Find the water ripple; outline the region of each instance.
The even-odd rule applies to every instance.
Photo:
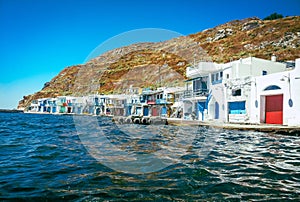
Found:
[[[300,200],[300,141],[298,137],[294,137],[254,132],[223,130],[219,131],[203,127],[154,126],[154,127],[136,125],[123,127],[115,125],[107,118],[97,118],[102,130],[113,146],[124,151],[135,152],[139,154],[150,154],[154,152],[160,152],[161,157],[168,157],[173,163],[166,167],[151,173],[137,174],[123,173],[110,168],[93,158],[77,133],[73,120],[71,116],[36,115],[32,114],[0,114],[0,200],[33,200],[108,201],[126,201],[130,200],[143,201],[264,201]],[[90,130],[89,137],[91,138],[88,146],[98,149],[103,147],[100,143],[95,141],[99,135]],[[115,148],[110,148],[109,152],[113,152]],[[150,167],[153,161],[148,161]],[[143,163],[148,163],[145,158]]]

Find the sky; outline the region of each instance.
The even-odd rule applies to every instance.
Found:
[[[149,28],[169,30],[171,34],[164,35],[155,35],[155,37],[138,37],[132,41],[115,42],[104,48],[108,50],[119,46],[128,45],[133,42],[160,41],[169,39],[177,35],[187,35],[220,25],[232,20],[254,17],[263,18],[275,12],[287,16],[300,15],[300,0],[251,0],[247,1],[237,0],[218,1],[186,0],[0,0],[0,108],[11,109],[16,108],[19,100],[25,95],[31,94],[40,90],[45,82],[49,81],[67,66],[84,63],[93,50],[103,43],[123,33],[129,33],[133,30]]]

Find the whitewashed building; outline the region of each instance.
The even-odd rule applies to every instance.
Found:
[[[217,64],[209,62],[201,62],[195,67],[188,67],[186,74],[190,79],[186,81],[186,86],[185,97],[183,101],[183,107],[184,119],[195,119],[203,121],[215,121],[237,123],[250,123],[259,124],[263,123],[272,124],[297,125],[297,123],[294,123],[296,119],[285,117],[288,113],[288,108],[286,107],[290,105],[300,113],[295,102],[298,99],[289,97],[297,97],[295,93],[299,85],[293,78],[299,77],[299,71],[297,67],[289,72],[284,63],[277,62],[273,55],[271,60],[267,60],[251,57],[223,64]],[[270,103],[275,102],[280,102],[281,98],[283,100],[278,109],[273,109]],[[273,120],[276,113],[280,116],[283,113],[282,121],[275,121]],[[282,110],[279,112],[273,113],[273,110]]]
[[[253,108],[252,101],[256,99],[256,95],[252,92],[253,88],[255,77],[265,76],[267,75],[286,71],[286,64],[278,62],[277,63],[273,56],[273,60],[266,60],[253,57],[248,57],[250,58],[241,59],[224,65],[225,67],[223,71],[224,73],[224,77],[222,82],[219,86],[219,90],[224,88],[224,94],[221,100],[219,100],[222,104],[222,110],[220,110],[221,116],[222,121],[236,123],[236,122],[245,123],[251,123],[250,117],[253,112]],[[216,92],[219,94],[220,92]]]
[[[267,75],[263,76],[255,77],[252,83],[252,91],[251,93],[253,98],[250,104],[251,111],[250,118],[250,122],[259,124],[263,123],[272,124],[278,124],[292,126],[300,126],[300,58],[295,60],[295,68],[291,70]]]

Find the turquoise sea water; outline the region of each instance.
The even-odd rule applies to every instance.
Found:
[[[78,127],[78,121],[74,120],[72,116],[0,113],[0,200],[49,201],[59,200],[80,201],[228,201],[269,201],[300,200],[300,138],[264,133],[221,130],[216,130],[212,128],[165,126],[145,126],[141,125],[127,126],[115,125],[110,119],[101,117],[95,118],[101,131],[97,131],[92,127],[81,129],[88,125],[83,124]],[[103,143],[104,139],[111,143],[109,148]],[[89,124],[89,118],[84,118],[79,120]],[[135,161],[125,159],[134,156]]]

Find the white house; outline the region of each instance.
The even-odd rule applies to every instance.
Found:
[[[261,59],[253,57],[247,57],[249,58],[241,59],[223,64],[218,64],[210,62],[201,62],[195,67],[188,67],[186,73],[189,78],[186,83],[186,87],[183,113],[184,111],[184,118],[187,119],[195,118],[199,120],[206,121],[237,122],[249,123],[253,121],[252,115],[253,107],[250,102],[257,96],[252,91],[254,81],[253,78],[285,71],[286,69],[286,65],[275,61]]]
[[[57,108],[56,113],[74,113],[74,104],[76,100],[76,97],[68,96],[58,96],[56,99],[56,104]]]
[[[33,100],[30,105],[28,109],[28,112],[39,112],[39,104],[38,100]]]
[[[250,105],[251,111],[250,122],[255,123],[278,124],[292,126],[300,126],[300,59],[296,59],[295,68],[292,70],[261,76],[255,77],[252,83],[252,98]]]

